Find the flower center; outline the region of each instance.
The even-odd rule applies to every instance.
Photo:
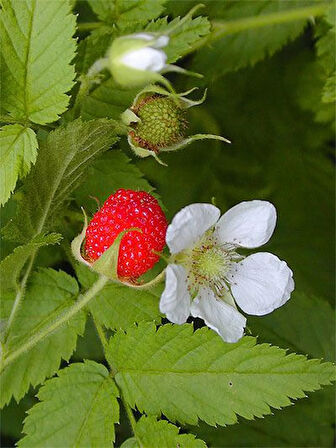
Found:
[[[167,147],[179,142],[183,138],[187,125],[187,121],[185,117],[185,109],[177,104],[173,99],[155,94],[141,99],[138,104],[132,108],[133,112],[140,118],[139,122],[133,124],[133,130],[130,131],[130,135],[135,144],[143,148],[159,152],[160,148]]]
[[[234,249],[231,245],[220,245],[217,240],[210,231],[203,237],[201,241],[183,255],[181,262],[185,267],[188,273],[188,289],[192,295],[196,295],[200,287],[207,287],[213,290],[217,296],[221,296],[224,291],[227,291],[228,287],[227,274],[230,269],[232,262],[236,260],[238,256]]]

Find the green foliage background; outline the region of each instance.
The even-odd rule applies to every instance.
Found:
[[[3,294],[2,319],[8,317],[13,298],[11,287],[16,283],[27,257],[42,247],[35,260],[37,270],[28,284],[26,306],[22,308],[8,341],[15,346],[35,324],[28,313],[36,307],[34,300],[53,295],[52,300],[42,306],[40,319],[59,309],[69,307],[78,288],[88,288],[94,280],[85,268],[71,265],[68,250],[70,240],[81,230],[81,205],[92,215],[97,206],[90,196],[102,201],[117,188],[137,188],[152,192],[159,197],[169,220],[182,206],[195,202],[210,202],[213,197],[222,211],[243,200],[266,199],[274,203],[278,212],[278,225],[267,250],[286,260],[295,274],[296,290],[292,298],[283,308],[268,316],[248,319],[249,331],[261,342],[266,342],[309,357],[335,361],[334,281],[334,131],[335,13],[333,9],[315,18],[301,17],[296,20],[285,20],[288,11],[315,6],[321,2],[301,0],[244,0],[232,1],[206,0],[204,8],[198,12],[208,18],[190,20],[172,39],[168,49],[169,61],[205,75],[203,79],[175,76],[170,78],[179,92],[195,86],[208,88],[207,102],[191,111],[189,132],[221,134],[233,141],[230,146],[211,141],[195,143],[182,151],[162,156],[169,168],[159,166],[153,158],[137,159],[130,151],[125,138],[118,139],[116,129],[120,113],[130,105],[137,91],[119,88],[106,73],[100,85],[85,98],[81,107],[82,123],[72,123],[66,134],[47,135],[48,128],[34,126],[54,123],[70,103],[70,110],[62,116],[61,123],[71,119],[73,100],[64,94],[71,88],[74,95],[78,89],[70,63],[74,55],[74,41],[70,40],[63,55],[64,68],[60,66],[52,104],[43,100],[43,91],[26,91],[24,98],[40,98],[28,107],[15,108],[10,97],[2,100],[2,107],[18,122],[30,123],[31,155],[18,141],[15,150],[19,161],[15,179],[19,177],[15,192],[2,209],[3,240],[0,252],[3,260],[20,244],[26,244],[23,256],[20,247],[14,252],[16,258],[5,259],[4,272],[11,271],[10,284]],[[98,379],[85,389],[89,401],[100,386],[109,390],[114,399],[107,403],[102,395],[100,406],[105,409],[105,418],[117,423],[117,390],[109,383],[107,371],[100,363],[103,359],[102,349],[92,322],[92,317],[110,331],[129,328],[134,322],[162,320],[157,307],[161,289],[134,293],[110,284],[97,299],[91,301],[86,327],[84,313],[59,330],[54,336],[35,347],[36,353],[26,355],[8,371],[3,384],[19,371],[17,385],[7,385],[3,399],[2,424],[3,446],[11,446],[20,439],[24,414],[37,400],[35,387],[57,371],[59,365],[89,359],[86,363],[70,367],[71,375],[52,379],[39,391],[39,398],[51,396],[60,383],[93,372]],[[186,422],[192,435],[178,435],[175,427],[152,417],[143,417],[138,422],[139,437],[146,447],[146,438],[156,425],[169,446],[203,447],[203,440],[209,447],[332,447],[335,439],[335,399],[330,386],[284,410],[272,410],[273,414],[252,421],[239,417],[239,424],[216,428],[179,415],[178,423]],[[191,1],[135,0],[128,2],[120,1],[118,12],[108,7],[113,1],[83,0],[71,3],[78,16],[78,51],[75,61],[77,72],[85,73],[95,60],[103,55],[117,31],[111,24],[116,21],[123,34],[143,29],[164,31],[169,26],[166,19],[147,24],[150,20],[168,15],[169,20],[185,13],[198,2]],[[127,421],[121,410],[121,424],[109,429],[108,437],[122,444],[129,436]],[[14,86],[10,95],[25,88],[13,81],[14,57],[10,55],[1,80]],[[66,33],[55,39],[50,29],[49,38],[55,42],[55,55],[74,33],[74,19],[70,17]],[[103,436],[92,429],[91,434],[81,433],[81,446],[98,446],[105,446]],[[32,355],[39,366],[25,378],[26,364]],[[214,31],[222,30],[221,38],[205,43],[210,27]],[[19,446],[39,446],[37,440],[24,438]],[[80,149],[85,139],[94,141],[86,153]],[[29,418],[45,411],[41,404],[32,410]],[[64,177],[53,182],[52,172],[63,171]],[[130,438],[123,446],[127,448],[139,446]],[[72,403],[75,408],[81,395],[74,392]],[[43,177],[47,184],[42,187],[35,182]],[[12,386],[18,403],[10,399]],[[95,427],[96,415],[92,414],[91,428]],[[62,8],[56,12],[62,22]],[[35,160],[31,174],[24,178]],[[11,179],[8,195],[15,185]],[[95,23],[91,33],[87,23]],[[35,426],[28,418],[27,428]],[[35,133],[40,143],[36,150]],[[214,423],[207,415],[203,420]],[[44,75],[48,86],[48,70]],[[166,446],[157,439],[157,446]],[[50,208],[44,214],[46,202]],[[168,406],[164,415],[170,416]]]

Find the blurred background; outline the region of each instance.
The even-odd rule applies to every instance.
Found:
[[[153,158],[139,160],[132,155],[125,140],[119,146],[138,168],[160,196],[169,220],[181,207],[194,202],[214,202],[223,211],[243,200],[265,199],[274,203],[278,213],[278,224],[272,240],[264,247],[286,261],[294,273],[296,288],[291,300],[282,308],[268,316],[248,319],[249,331],[263,342],[268,342],[312,357],[335,360],[334,290],[334,188],[335,106],[333,102],[322,102],[323,90],[328,74],[335,69],[335,30],[326,18],[304,20],[253,28],[229,34],[185,57],[182,66],[205,75],[203,79],[177,76],[170,78],[179,92],[198,85],[200,90],[195,97],[207,86],[208,90],[207,102],[189,111],[190,132],[220,134],[232,141],[231,145],[211,141],[197,142],[178,152],[162,156],[169,168],[159,166]],[[255,421],[240,420],[240,424],[224,428],[214,428],[201,424],[190,429],[212,447],[334,447],[335,395],[332,387],[327,387],[291,407]],[[118,151],[110,151],[90,169],[87,182],[76,193],[74,208],[84,204],[88,208],[96,206],[88,197],[88,190],[102,201],[117,187],[135,187],[124,180],[122,171],[115,171],[115,159],[122,156]],[[309,5],[315,2],[295,1],[203,1],[206,6],[199,12],[215,23],[247,17],[255,17],[300,5]],[[115,118],[116,98],[120,111],[129,106],[129,95],[110,92],[109,85],[101,85],[87,101],[83,113],[85,117],[110,116]],[[12,446],[19,437],[25,412],[34,402],[34,390],[17,405],[14,401],[1,413],[7,424],[2,426],[3,446]],[[85,358],[101,359],[102,352],[93,329],[88,324],[86,340],[82,337],[73,360]],[[170,1],[167,6],[167,13],[170,17],[186,13],[197,1]],[[75,5],[81,22],[93,21],[93,15],[85,1]],[[43,249],[40,262],[57,267],[62,257]],[[121,424],[117,440],[123,441],[125,429]],[[98,172],[100,184],[89,184]],[[143,180],[136,187],[147,189],[148,184]],[[87,35],[79,33],[81,39]]]

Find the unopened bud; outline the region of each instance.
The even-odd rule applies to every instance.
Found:
[[[115,80],[121,85],[127,87],[134,87],[143,85],[155,81],[159,81],[161,78],[160,72],[165,68],[167,57],[165,53],[161,48],[167,45],[169,41],[168,37],[164,35],[157,35],[149,33],[140,33],[131,35],[119,37],[114,40],[108,52],[108,67]]]

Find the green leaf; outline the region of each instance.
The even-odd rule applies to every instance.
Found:
[[[119,129],[118,123],[110,120],[99,120],[83,123],[78,119],[65,127],[61,127],[49,134],[46,140],[41,146],[37,163],[26,179],[24,186],[24,197],[19,206],[16,218],[4,230],[6,237],[22,242],[26,242],[42,232],[47,231],[52,225],[53,220],[58,214],[65,200],[70,196],[72,192],[84,178],[85,170],[95,157],[107,149],[117,140],[116,135]]]
[[[325,103],[330,103],[336,101],[336,62],[335,58],[336,46],[336,9],[335,4],[331,3],[327,11],[324,21],[318,24],[316,28],[316,35],[318,39],[316,45],[318,61],[324,72],[324,86],[322,94],[322,101]]]
[[[332,446],[334,438],[334,395],[330,388],[315,393],[307,399],[298,401],[295,406],[275,412],[273,416],[268,416],[262,421],[258,420],[250,422],[242,421],[237,425],[223,429],[218,428],[214,429],[203,425],[190,429],[213,446],[234,447],[240,447],[243,439],[245,447],[316,446],[322,447]],[[279,344],[283,347],[319,358],[333,360],[335,356],[335,318],[333,310],[327,302],[319,298],[295,292],[286,305],[269,315],[261,317],[250,316],[248,320],[248,326],[260,341],[267,341],[273,344]]]
[[[96,321],[108,328],[113,330],[118,329],[126,329],[136,322],[147,321],[154,321],[159,323],[161,320],[159,309],[159,300],[163,286],[156,287],[149,290],[137,290],[126,286],[109,283],[103,289],[89,304],[89,308]],[[76,265],[76,272],[81,284],[87,289],[93,284],[97,276],[84,265]]]
[[[314,394],[306,400],[301,400],[294,407],[275,412],[274,416],[268,416],[262,421],[257,420],[252,422],[241,421],[239,425],[223,429],[215,429],[204,426],[192,428],[193,431],[203,438],[212,446],[235,447],[241,447],[241,440],[244,440],[244,446],[251,447],[310,446],[323,447],[332,446],[334,439],[334,393],[328,388]],[[333,360],[335,356],[335,316],[332,308],[329,303],[319,298],[294,292],[289,302],[274,313],[261,317],[249,316],[248,325],[261,341],[267,341],[312,356],[329,360]]]
[[[92,361],[84,361],[84,363],[76,363],[58,372],[58,377],[48,380],[38,393],[39,402],[30,410],[24,424],[23,432],[27,434],[17,445],[22,448],[27,447],[107,447],[112,446],[115,438],[114,424],[119,421],[119,408],[117,400],[118,391],[107,369],[102,365]]]
[[[289,40],[295,39],[303,30],[308,20],[312,15],[309,8],[305,14],[305,7],[310,7],[314,2],[303,0],[284,1],[280,0],[256,0],[252,2],[248,0],[231,0],[224,2],[207,1],[207,14],[214,19],[214,33],[216,42],[210,39],[211,51],[207,45],[197,53],[191,68],[203,73],[208,78],[215,79],[230,71],[234,71],[248,65],[253,65],[258,61],[273,54],[287,44]],[[302,10],[302,16],[293,20],[291,12]]]
[[[120,188],[146,191],[153,194],[153,188],[143,176],[143,174],[138,167],[131,163],[131,161],[122,151],[115,151],[106,153],[92,163],[87,172],[88,174],[85,183],[82,183],[75,192],[76,201],[78,205],[84,207],[86,211],[92,213],[96,212],[97,205],[92,197],[97,198],[101,204],[113,193]]]
[[[210,24],[207,18],[201,16],[194,19],[190,17],[184,23],[169,34],[170,39],[168,45],[163,49],[167,55],[167,62],[171,63],[175,62],[189,52],[193,46],[199,43],[202,38],[209,34],[210,30]],[[161,18],[154,22],[149,23],[146,28],[146,31],[164,33],[168,31],[173,27],[180,23],[181,19],[180,16],[168,23],[168,19],[166,16],[165,18]]]
[[[105,81],[90,94],[85,99],[82,106],[81,113],[82,118],[85,120],[96,118],[111,118],[116,120],[120,119],[120,115],[130,106],[139,90],[133,89],[123,89],[115,83],[113,79],[111,78]]]
[[[331,103],[336,101],[336,70],[326,81],[323,91],[322,101],[326,103]]]
[[[335,68],[336,63],[335,58],[335,52],[336,46],[335,42],[336,36],[336,15],[336,8],[334,4],[330,2],[330,6],[326,12],[324,19],[320,22],[316,28],[315,33],[318,39],[316,43],[317,54],[319,62],[323,67],[326,73],[331,73]]]
[[[17,280],[20,273],[29,256],[33,254],[38,248],[48,245],[58,244],[62,238],[60,234],[53,233],[45,235],[40,235],[36,237],[27,244],[15,248],[13,252],[0,262],[0,286],[2,291],[14,288],[17,286]]]
[[[165,4],[167,0],[114,0],[108,2],[104,0],[88,0],[91,7],[100,20],[110,23],[111,21],[117,24],[120,29],[131,28],[140,24],[144,24],[151,20],[156,18],[163,12]]]
[[[31,396],[27,395],[27,396],[23,398],[19,404],[12,400],[9,405],[4,408],[0,411],[0,418],[2,422],[6,422],[6,425],[3,424],[1,430],[2,434],[15,440],[18,440],[21,436],[23,425],[23,421],[26,416],[26,412],[35,404],[36,400]]]
[[[50,269],[42,269],[31,277],[26,293],[25,299],[18,310],[3,348],[5,358],[22,345],[31,335],[52,322],[54,318],[73,304],[78,292],[78,285],[74,278],[63,272]],[[39,342],[31,349],[17,358],[1,372],[0,377],[2,385],[1,406],[8,403],[12,395],[18,402],[28,390],[30,385],[35,386],[44,381],[46,377],[53,375],[59,368],[62,359],[69,360],[75,348],[78,334],[83,334],[85,325],[85,313],[81,312],[53,333]],[[13,303],[13,295],[7,294],[2,296],[2,318],[8,316]]]
[[[186,324],[182,326],[165,325],[157,331],[154,324],[141,324],[137,327],[129,330],[127,334],[119,332],[112,340],[106,355],[112,359],[117,371],[115,378],[127,402],[133,407],[152,415],[164,414],[170,420],[196,424],[199,418],[212,425],[218,424],[222,425],[236,423],[238,414],[248,420],[271,413],[271,407],[278,409],[292,404],[291,399],[306,397],[304,391],[313,391],[335,379],[335,367],[330,363],[321,364],[319,360],[308,360],[303,355],[287,354],[284,350],[264,344],[255,346],[255,338],[245,337],[236,344],[224,343],[217,334],[205,327],[193,333],[193,326]]]
[[[115,31],[112,27],[102,25],[97,29],[92,31],[90,35],[85,38],[86,39],[81,40],[78,46],[78,53],[76,59],[76,68],[79,73],[86,74],[91,66],[92,66],[97,59],[104,57],[108,48],[110,44]]]
[[[258,335],[262,342],[268,342],[274,344],[314,357],[333,361],[335,357],[335,316],[332,308],[329,303],[321,298],[294,291],[291,298],[286,305],[274,312],[268,315],[259,317],[249,316],[248,325],[254,335]]]
[[[39,0],[3,0],[1,13],[2,67],[3,106],[16,120],[30,120],[36,123],[44,124],[57,120],[60,114],[66,110],[69,100],[66,94],[72,87],[75,74],[74,69],[70,64],[75,55],[76,44],[72,37],[75,31],[75,17],[70,11],[70,5],[68,1],[64,0],[56,2]]]
[[[37,141],[36,136],[33,130],[17,124],[4,126],[0,130],[0,144],[1,148],[0,165],[0,205],[4,204],[9,198],[15,187],[18,177],[22,178],[29,172],[31,165],[35,163],[37,155],[38,142]]]
[[[294,406],[277,411],[273,415],[267,416],[263,420],[258,419],[254,421],[246,421],[240,420],[239,424],[223,428],[219,427],[216,428],[210,427],[202,423],[198,426],[187,428],[208,443],[210,447],[223,448],[241,448],[243,443],[244,448],[251,447],[249,448],[263,447],[267,448],[292,447],[334,447],[334,420],[335,411],[334,394],[332,389],[328,387],[326,390],[315,392],[312,396],[307,399],[301,400]]]
[[[140,420],[137,421],[135,428],[135,437],[127,440],[120,448],[154,448],[152,447],[169,448],[175,447],[184,448],[207,448],[204,442],[195,438],[195,436],[191,434],[179,434],[179,429],[175,426],[163,420],[158,421],[153,417],[147,417],[143,416]]]

